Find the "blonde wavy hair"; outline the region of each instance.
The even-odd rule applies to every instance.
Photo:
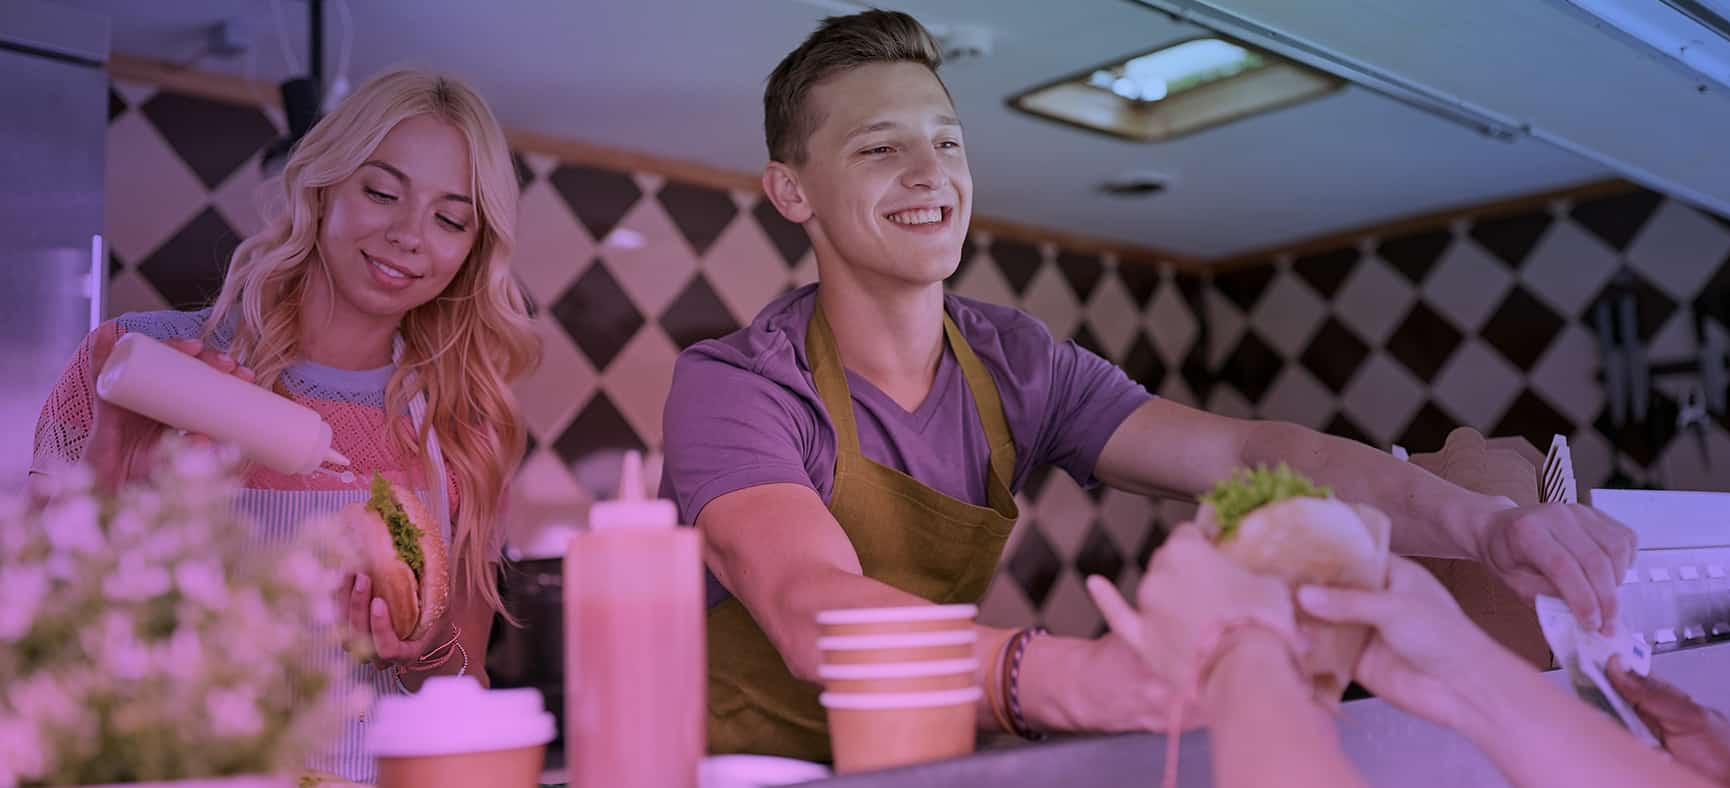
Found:
[[[466,568],[459,581],[496,611],[505,612],[494,577],[493,530],[497,526],[507,484],[525,454],[526,430],[509,384],[539,364],[540,343],[529,322],[526,301],[510,272],[519,194],[516,173],[502,129],[481,96],[460,80],[417,70],[397,70],[369,80],[343,101],[296,145],[277,183],[267,183],[266,224],[237,247],[205,330],[206,338],[230,322],[235,327],[230,352],[253,369],[258,385],[275,388],[284,368],[299,359],[300,306],[313,266],[309,265],[319,234],[324,193],[357,171],[399,121],[428,114],[459,128],[468,140],[478,231],[473,249],[443,293],[405,314],[399,329],[405,348],[386,389],[387,413],[402,414],[416,394],[425,393],[428,414],[418,434],[393,429],[392,440],[426,460],[427,431],[435,430],[461,499],[454,527],[454,551]]]

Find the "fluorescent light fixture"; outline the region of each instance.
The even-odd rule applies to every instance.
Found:
[[[1343,87],[1343,81],[1216,35],[1185,40],[1092,68],[1031,89],[1009,99],[1011,107],[1030,114],[1130,140],[1144,142],[1163,141],[1323,95]]]

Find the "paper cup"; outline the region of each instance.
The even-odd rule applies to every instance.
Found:
[[[852,664],[891,663],[967,659],[973,657],[978,634],[971,628],[963,630],[890,634],[820,636],[817,642],[822,664],[839,665]]]
[[[971,754],[975,744],[976,705],[983,693],[977,688],[937,692],[844,694],[824,692],[819,699],[826,710],[837,773],[843,774],[911,765]]]
[[[820,665],[817,671],[826,691],[839,694],[876,693],[899,693],[956,690],[974,687],[978,660],[966,659],[895,663]]]
[[[977,606],[970,604],[922,605],[894,607],[842,609],[819,612],[817,619],[821,635],[834,636],[958,630],[971,628],[978,611]]]
[[[378,788],[454,788],[483,785],[505,788],[537,788],[544,763],[545,746],[554,736],[554,717],[546,711],[543,696],[535,689],[484,690],[473,677],[430,677],[417,695],[381,697],[372,709],[367,728],[367,750],[378,760]]]

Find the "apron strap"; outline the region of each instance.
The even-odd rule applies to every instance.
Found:
[[[837,458],[862,456],[850,391],[832,332],[819,302],[814,308],[812,319],[807,332],[806,351],[817,390],[837,433]]]
[[[963,373],[990,447],[990,465],[1000,481],[1006,486],[1012,482],[1016,458],[1016,450],[1003,408],[1000,394],[989,372],[962,335],[957,325],[946,312],[944,316],[944,327],[950,346]]]

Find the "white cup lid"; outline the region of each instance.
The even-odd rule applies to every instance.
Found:
[[[891,607],[840,609],[818,612],[817,623],[824,625],[831,625],[949,620],[954,619],[971,619],[977,615],[978,607],[972,604],[953,604],[949,605],[918,605]]]
[[[377,700],[367,718],[367,752],[376,757],[412,757],[502,750],[548,744],[555,736],[555,718],[546,709],[542,693],[532,688],[484,690],[473,677],[429,677],[418,694],[383,696]]]
[[[975,672],[978,668],[978,660],[971,658],[965,659],[917,661],[894,663],[833,664],[819,664],[818,677],[826,680],[853,680],[939,676]]]
[[[854,650],[950,646],[977,643],[977,631],[970,628],[962,630],[903,633],[826,636],[817,638],[817,645],[820,650]]]
[[[826,708],[857,710],[879,710],[941,707],[975,703],[984,696],[980,687],[939,691],[899,693],[837,693],[825,692],[820,695],[820,704]]]
[[[819,764],[780,757],[742,754],[730,754],[705,757],[699,767],[699,781],[701,788],[761,788],[765,786],[789,785],[832,777],[829,769]]]

